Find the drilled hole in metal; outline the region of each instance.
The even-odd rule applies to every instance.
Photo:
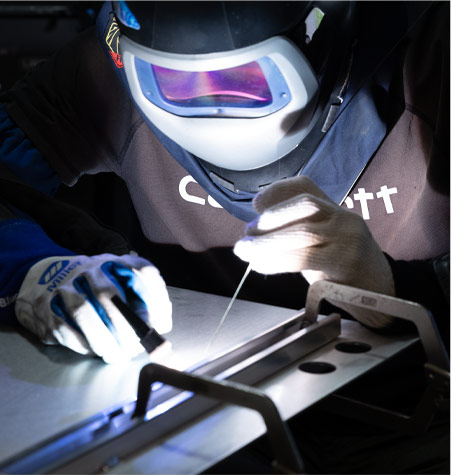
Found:
[[[336,350],[346,353],[362,353],[367,352],[371,350],[371,346],[368,344],[356,341],[349,341],[347,342],[341,342],[334,346]]]
[[[325,362],[305,362],[307,363],[302,363],[298,368],[302,371],[315,374],[324,374],[332,372],[337,368],[335,366],[329,363]]]

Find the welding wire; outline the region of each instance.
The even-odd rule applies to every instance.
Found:
[[[206,349],[206,354],[208,354],[213,343],[216,337],[223,325],[228,315],[233,304],[237,297],[240,290],[251,270],[251,265],[249,264],[234,294],[231,299],[212,337],[211,337]]]

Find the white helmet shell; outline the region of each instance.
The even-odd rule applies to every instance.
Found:
[[[319,86],[315,74],[302,52],[289,40],[280,36],[276,36],[255,45],[227,52],[200,54],[179,54],[163,52],[144,47],[125,37],[121,37],[120,48],[127,79],[133,98],[140,109],[155,126],[176,143],[199,158],[215,166],[236,171],[250,170],[262,167],[278,160],[287,154],[299,144],[312,127],[312,117],[315,110]],[[212,71],[239,66],[259,59],[267,56],[273,61],[282,74],[291,94],[291,99],[283,108],[263,117],[185,117],[173,114],[157,106],[147,99],[142,90],[135,66],[135,57],[157,66],[184,71]]]

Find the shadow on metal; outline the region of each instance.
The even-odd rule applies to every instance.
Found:
[[[450,365],[449,358],[432,316],[427,309],[416,303],[409,301],[327,281],[318,281],[310,286],[307,298],[307,303],[305,311],[305,320],[309,322],[316,321],[321,302],[325,300],[336,305],[344,304],[373,310],[412,322],[416,327],[428,361],[424,366],[427,386],[413,414],[407,415],[393,411],[337,394],[332,395],[327,401],[329,409],[337,413],[385,427],[411,435],[427,431],[437,411],[449,411],[450,405],[449,391],[450,375]]]

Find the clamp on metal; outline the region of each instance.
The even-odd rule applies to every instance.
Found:
[[[230,381],[216,381],[211,378],[192,374],[172,369],[162,365],[152,363],[145,366],[141,371],[139,378],[136,407],[133,417],[142,417],[146,415],[147,406],[151,393],[152,383],[160,382],[186,391],[190,391],[202,396],[209,397],[224,403],[228,403],[252,409],[260,413],[266,425],[268,438],[272,448],[275,459],[274,466],[277,470],[283,473],[304,473],[303,464],[288,427],[282,419],[278,410],[272,399],[263,392],[251,387]]]
[[[411,434],[426,431],[437,411],[449,410],[450,360],[432,316],[427,309],[417,303],[361,289],[323,280],[311,285],[308,292],[304,320],[309,324],[314,323],[317,318],[321,302],[325,300],[336,305],[342,303],[352,306],[370,309],[395,317],[410,321],[415,325],[421,342],[428,361],[424,364],[427,386],[413,414],[409,416],[339,395],[330,396],[335,412],[343,413],[400,431]]]

